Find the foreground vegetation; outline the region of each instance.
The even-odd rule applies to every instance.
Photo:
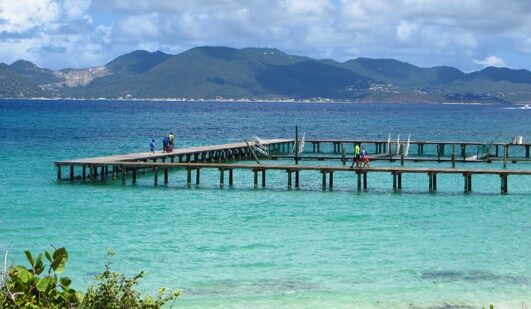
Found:
[[[109,262],[105,263],[104,271],[96,277],[96,282],[85,292],[77,291],[71,287],[72,280],[65,276],[60,278],[59,274],[63,273],[68,259],[68,251],[64,248],[58,248],[51,253],[47,251],[35,257],[28,251],[24,251],[30,267],[19,265],[9,267],[5,266],[0,278],[0,308],[159,308],[166,304],[173,306],[176,298],[180,296],[180,290],[167,291],[163,288],[159,289],[159,293],[156,297],[140,295],[135,289],[144,274],[143,271],[130,278],[120,273],[111,271]],[[110,251],[108,256],[112,257],[114,253]]]

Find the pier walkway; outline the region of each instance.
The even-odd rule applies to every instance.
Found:
[[[366,190],[368,186],[367,175],[371,173],[387,173],[392,175],[393,190],[402,190],[402,174],[426,174],[428,181],[428,190],[434,193],[437,189],[437,176],[441,174],[459,174],[463,176],[464,193],[472,192],[472,175],[496,175],[500,177],[500,190],[503,194],[508,192],[508,176],[531,176],[531,170],[521,169],[489,169],[467,168],[443,167],[403,167],[388,167],[382,166],[366,168],[351,168],[349,166],[281,164],[256,164],[238,163],[234,161],[253,159],[255,155],[248,143],[238,143],[193,147],[177,149],[173,152],[167,153],[157,152],[154,156],[150,153],[140,153],[61,161],[55,162],[58,181],[94,180],[121,179],[124,185],[130,177],[131,183],[136,184],[138,171],[152,171],[154,184],[159,185],[159,173],[163,172],[163,184],[169,184],[169,171],[173,169],[183,169],[187,171],[186,183],[189,187],[192,183],[192,172],[195,172],[195,183],[200,184],[200,170],[205,169],[219,169],[220,184],[222,188],[225,184],[225,172],[228,172],[228,185],[233,186],[234,170],[251,170],[254,174],[254,187],[258,188],[258,174],[261,173],[261,186],[266,187],[266,172],[270,170],[284,170],[287,174],[287,185],[288,189],[300,187],[299,174],[303,172],[318,172],[322,174],[322,183],[323,189],[328,188],[332,189],[334,185],[334,173],[345,172],[356,174],[358,190]],[[270,139],[263,142],[271,151],[282,154],[290,153],[295,141],[291,139]],[[62,172],[63,167],[69,167],[68,177],[63,178]],[[435,161],[429,158],[409,158],[418,161]],[[321,161],[328,158],[320,157]],[[311,155],[304,158],[310,159]],[[437,161],[442,162],[440,157]]]

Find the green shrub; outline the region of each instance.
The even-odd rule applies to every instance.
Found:
[[[134,289],[144,275],[143,271],[129,279],[120,273],[110,271],[110,262],[105,263],[105,269],[101,274],[96,276],[96,283],[89,288],[86,293],[80,292],[70,288],[71,280],[67,277],[61,277],[57,275],[62,273],[68,260],[68,251],[64,248],[58,248],[51,254],[47,251],[43,254],[39,254],[36,259],[29,251],[24,251],[30,266],[30,268],[20,265],[9,267],[0,279],[0,308],[117,308],[158,308],[171,301],[172,305],[180,294],[179,290],[166,292],[164,288],[159,289],[157,297],[146,296],[142,297],[139,292]],[[109,256],[115,255],[111,250]],[[48,261],[48,266],[43,258]]]

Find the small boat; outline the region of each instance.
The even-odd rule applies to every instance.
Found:
[[[527,110],[531,109],[531,105],[530,104],[526,104],[524,105],[519,109],[523,109]]]

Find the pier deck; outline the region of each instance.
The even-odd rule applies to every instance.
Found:
[[[464,178],[464,192],[472,192],[472,175],[498,175],[501,180],[500,191],[505,194],[508,189],[508,176],[531,176],[531,170],[521,169],[505,169],[456,168],[454,163],[452,167],[405,167],[403,163],[404,158],[385,154],[378,154],[372,157],[381,159],[402,160],[402,166],[398,167],[393,166],[389,167],[383,166],[364,168],[350,168],[350,166],[336,165],[263,164],[229,163],[229,161],[248,160],[255,158],[255,154],[246,142],[217,145],[202,146],[179,149],[169,153],[157,152],[154,156],[150,152],[71,160],[55,162],[58,181],[95,180],[99,178],[104,181],[108,178],[116,180],[121,176],[124,185],[130,176],[132,184],[136,183],[138,171],[151,171],[154,178],[154,184],[158,185],[159,172],[163,171],[164,185],[169,183],[169,170],[176,169],[185,169],[187,173],[186,183],[190,186],[192,182],[192,170],[196,175],[196,185],[200,182],[200,169],[217,169],[220,173],[220,186],[223,187],[225,182],[225,172],[229,172],[229,186],[233,184],[233,170],[251,170],[254,174],[254,188],[258,187],[258,173],[261,173],[262,187],[265,187],[267,170],[283,170],[287,172],[288,178],[288,188],[292,189],[292,173],[295,177],[294,182],[295,188],[299,188],[299,173],[316,171],[322,174],[322,182],[323,188],[333,188],[333,177],[335,172],[348,172],[357,174],[357,190],[367,189],[367,174],[372,173],[387,173],[391,175],[393,180],[393,190],[400,190],[402,186],[402,174],[426,174],[428,178],[428,187],[430,192],[437,191],[437,174],[461,174]],[[282,154],[290,153],[295,141],[291,139],[270,139],[263,142],[270,150],[280,154],[276,159],[282,158]],[[436,161],[432,158],[419,157],[407,158],[414,161]],[[69,167],[69,174],[67,178],[62,178],[62,170],[64,166]],[[486,162],[482,160],[458,160],[452,155],[452,162],[460,161],[465,162]],[[506,166],[505,161],[514,159],[507,157],[507,144],[504,144],[504,167]],[[440,152],[437,162],[447,162],[451,160],[442,158]],[[317,156],[314,160],[327,160],[329,157]],[[333,143],[339,143],[333,150],[339,150],[341,143],[334,139]],[[76,167],[82,167],[81,175],[76,175]],[[312,159],[312,155],[299,158]],[[371,141],[378,145],[381,141]],[[295,157],[287,155],[287,159]]]
[[[88,158],[56,162],[59,164],[66,162],[70,164],[101,164],[114,162],[154,160],[181,156],[215,152],[220,152],[234,150],[246,149],[249,147],[243,142],[238,143],[234,143],[215,145],[199,146],[177,149],[171,152],[165,153],[161,151],[156,151],[154,155],[149,152],[136,153]],[[293,140],[287,139],[269,139],[264,141],[264,145],[276,145],[293,143]]]

